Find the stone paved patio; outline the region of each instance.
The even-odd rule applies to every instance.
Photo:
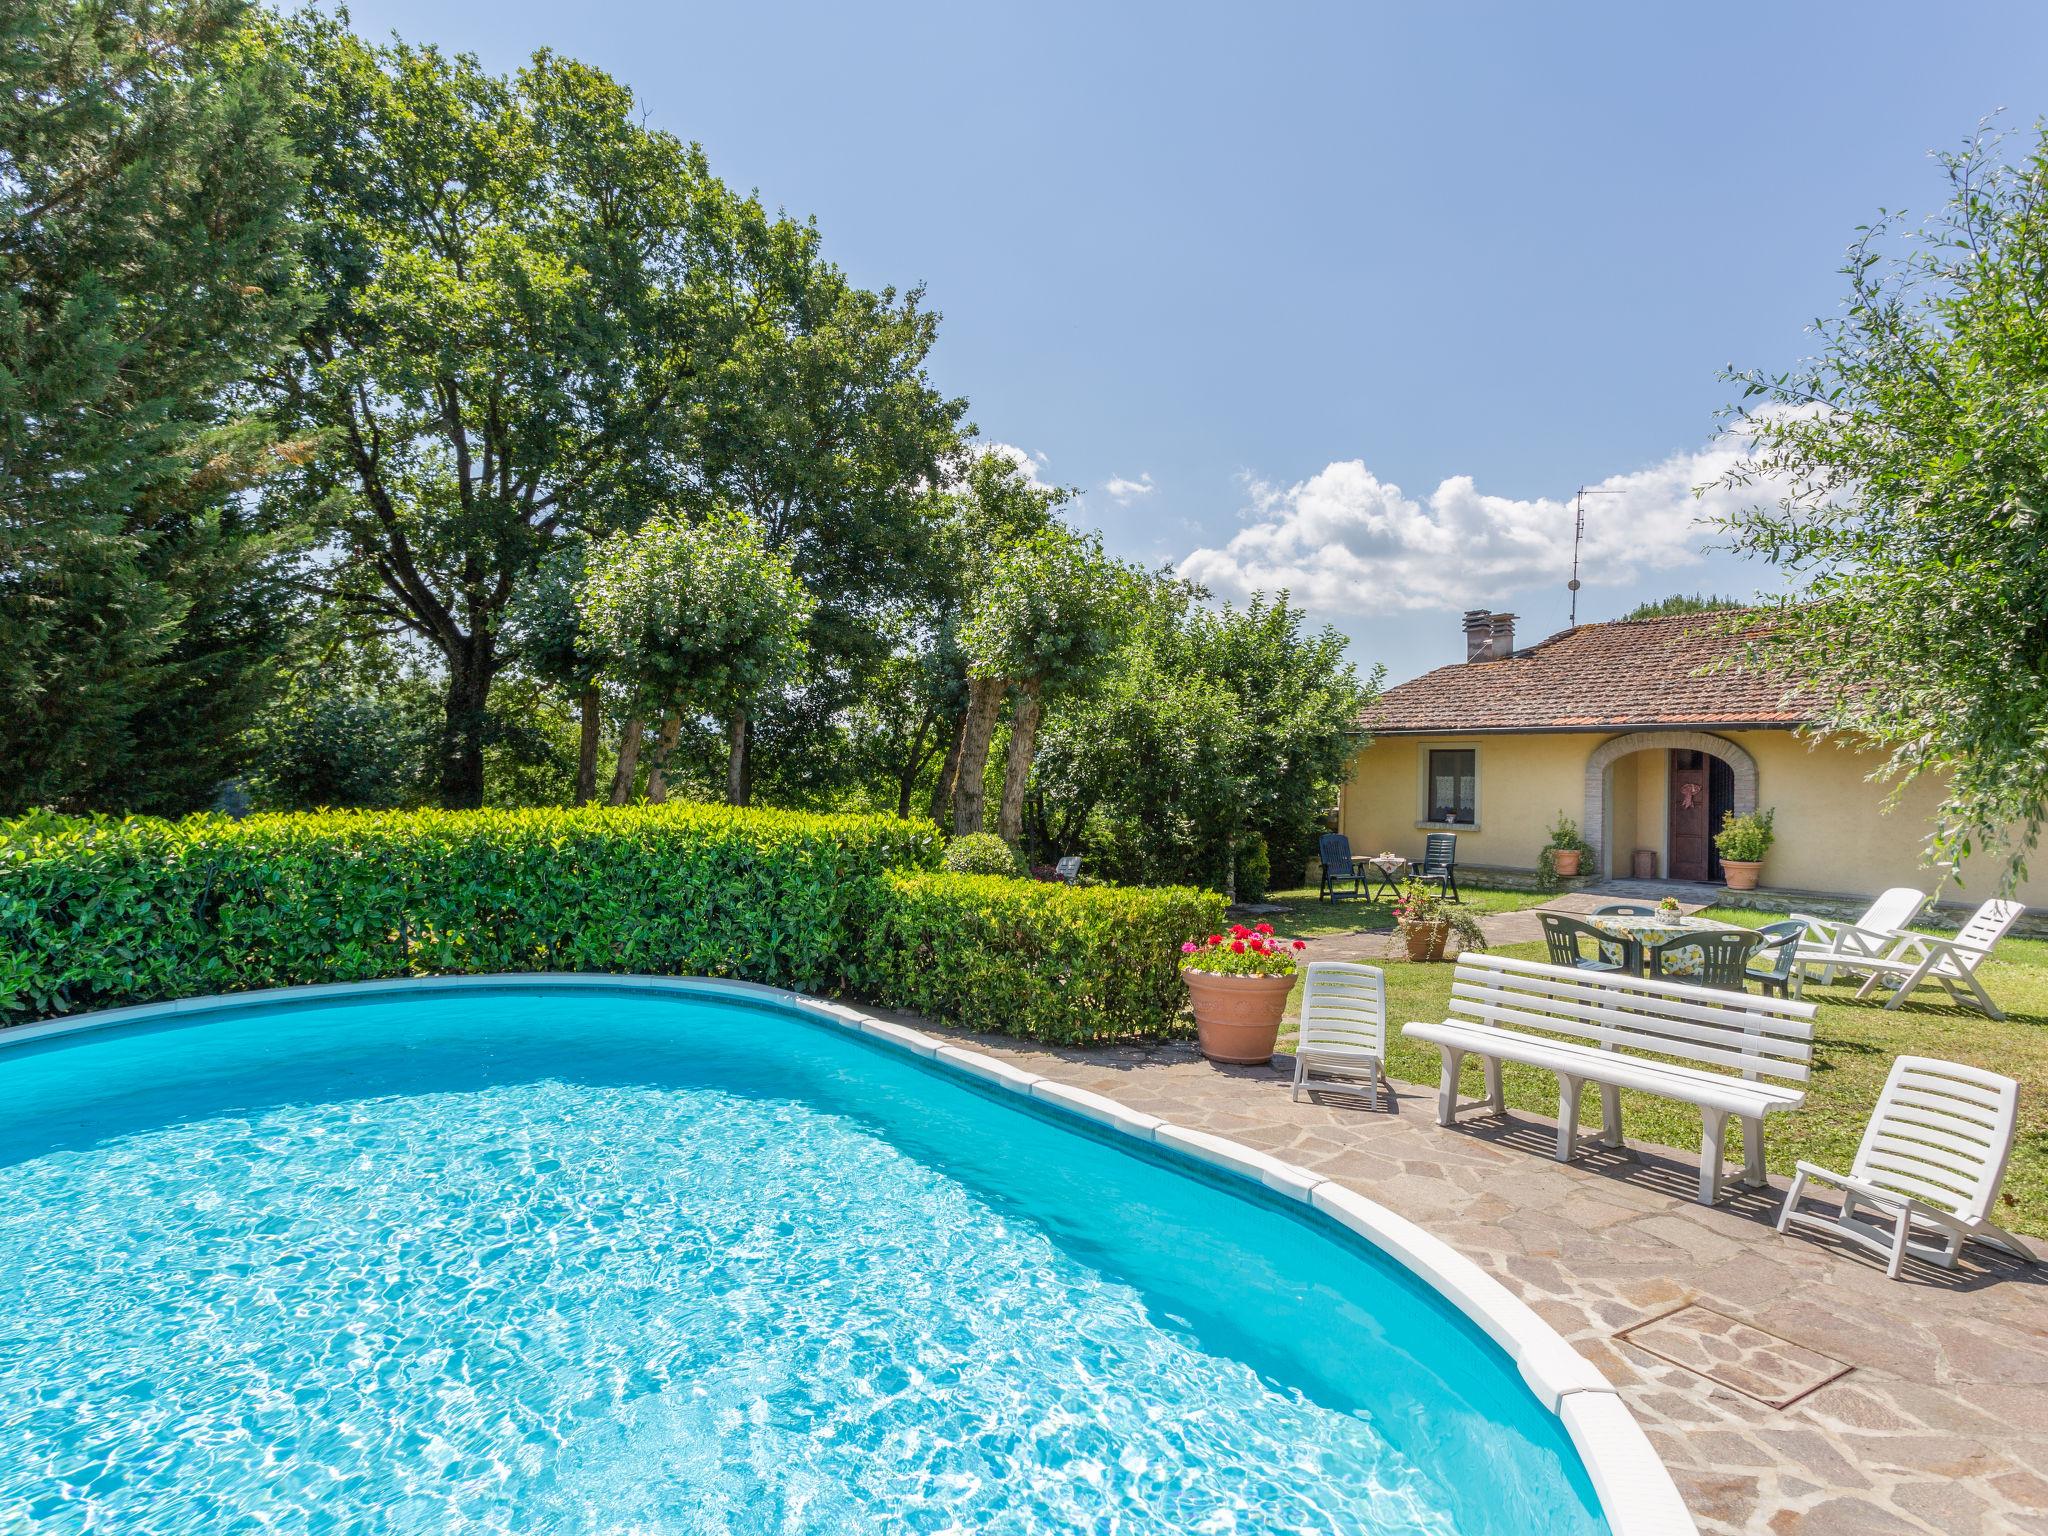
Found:
[[[1916,1264],[1895,1284],[1863,1253],[1772,1231],[1781,1190],[1741,1193],[1711,1211],[1691,1202],[1697,1159],[1657,1148],[1593,1154],[1569,1168],[1550,1161],[1555,1123],[1520,1114],[1445,1130],[1434,1125],[1434,1090],[1400,1084],[1395,1107],[1378,1112],[1342,1093],[1291,1104],[1284,1055],[1271,1069],[1212,1068],[1187,1044],[1103,1050],[1055,1050],[998,1037],[968,1036],[917,1020],[919,1026],[1188,1126],[1231,1136],[1334,1178],[1423,1224],[1497,1275],[1618,1384],[1668,1464],[1704,1532],[1797,1536],[2048,1535],[2048,1265],[2026,1266],[1976,1246],[1956,1273]],[[1768,1406],[1828,1373],[1836,1361],[1851,1368],[1781,1408]],[[1689,1360],[1752,1389],[1749,1396],[1659,1355]],[[1644,1324],[1644,1348],[1616,1335]]]
[[[1538,913],[1545,910],[1583,917],[1616,898],[1609,892],[1584,891],[1558,895],[1538,907],[1480,915],[1480,927],[1491,947],[1542,941],[1543,933]],[[1318,936],[1308,939],[1309,959],[1375,962],[1405,957],[1405,944],[1398,931],[1390,927]],[[1689,913],[1701,910],[1702,902],[1681,901],[1681,909]],[[1449,953],[1458,953],[1454,940]]]

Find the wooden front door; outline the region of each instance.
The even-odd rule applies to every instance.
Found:
[[[1706,754],[1696,750],[1674,750],[1670,752],[1669,877],[1676,880],[1705,881],[1710,877],[1710,774]]]

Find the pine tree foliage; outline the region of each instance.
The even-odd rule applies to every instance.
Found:
[[[0,11],[0,809],[42,802],[174,810],[200,803],[238,758],[243,727],[262,695],[287,609],[285,535],[238,494],[256,475],[279,464],[279,449],[242,388],[297,314],[287,238],[295,167],[271,113],[277,79],[249,46],[247,7],[229,0],[18,0]]]

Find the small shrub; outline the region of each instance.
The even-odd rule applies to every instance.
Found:
[[[1222,897],[1186,888],[1080,887],[949,873],[893,873],[883,878],[890,895],[885,918],[870,932],[865,987],[879,999],[969,1027],[1066,1045],[1168,1035],[1182,1031],[1181,942],[1191,933],[1215,932],[1223,920]]]
[[[1018,877],[1025,873],[1025,867],[1019,855],[998,835],[982,832],[964,834],[953,839],[946,848],[943,863],[945,870],[958,874]]]

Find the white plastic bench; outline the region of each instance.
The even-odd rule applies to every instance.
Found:
[[[1711,1205],[1720,1195],[1725,1121],[1733,1115],[1743,1127],[1745,1185],[1766,1184],[1762,1147],[1763,1117],[1802,1104],[1812,1056],[1815,1004],[1585,970],[1481,953],[1462,956],[1457,964],[1448,1018],[1440,1023],[1408,1022],[1403,1035],[1438,1047],[1443,1064],[1438,1106],[1439,1124],[1452,1125],[1460,1111],[1481,1105],[1502,1115],[1501,1063],[1509,1061],[1553,1071],[1561,1088],[1556,1158],[1568,1162],[1577,1150],[1581,1090],[1589,1081],[1602,1088],[1602,1143],[1621,1146],[1619,1090],[1630,1088],[1693,1104],[1704,1116],[1699,1200]],[[1462,1106],[1457,1098],[1460,1067],[1468,1054],[1483,1060],[1487,1096]]]

